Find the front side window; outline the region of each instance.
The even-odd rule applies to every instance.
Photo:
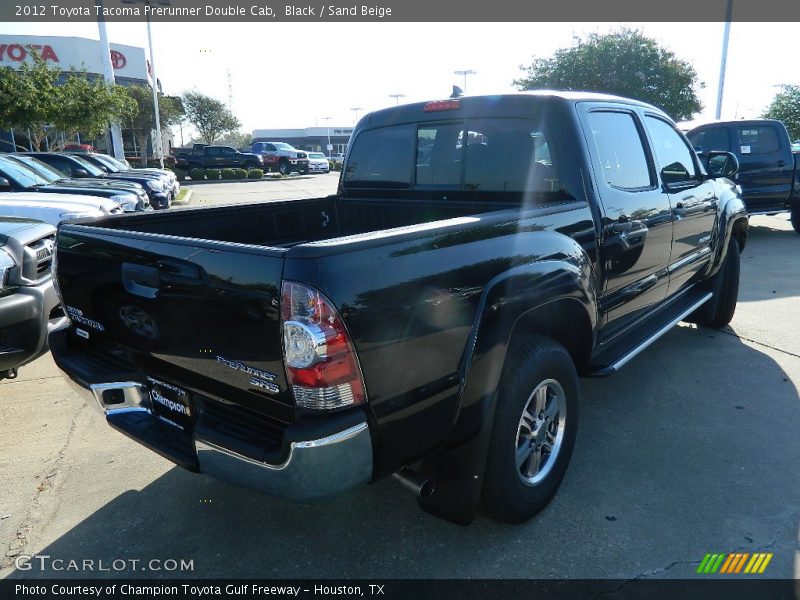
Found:
[[[597,111],[589,113],[588,118],[594,145],[597,152],[603,176],[609,185],[623,189],[634,190],[650,187],[652,183],[647,159],[640,135],[632,114],[625,112],[613,112]]]
[[[654,153],[659,166],[663,183],[672,184],[690,181],[696,178],[697,172],[693,156],[693,152],[674,128],[668,123],[662,119],[646,115],[645,120],[652,139]]]

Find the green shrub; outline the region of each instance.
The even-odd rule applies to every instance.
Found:
[[[334,170],[337,171],[341,171],[342,169],[343,163],[340,161],[336,161],[334,164]]]
[[[207,180],[219,180],[220,178],[221,173],[219,169],[206,169],[205,174]]]
[[[336,165],[335,161],[331,160],[329,160],[329,170],[333,171],[336,170]]]
[[[189,173],[190,178],[194,181],[202,181],[205,177],[205,171],[200,168],[192,168]]]
[[[256,169],[258,168],[254,169],[250,169],[248,173],[248,178],[253,179],[262,179],[265,172],[261,169]]]
[[[221,177],[223,180],[232,179],[234,178],[234,173],[235,175],[234,169],[230,168],[225,168],[221,170]]]
[[[242,180],[247,178],[248,176],[248,171],[244,169],[238,168],[237,168],[232,171],[234,171],[233,178],[238,180]]]

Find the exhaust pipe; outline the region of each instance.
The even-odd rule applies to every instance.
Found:
[[[433,481],[421,474],[406,467],[397,472],[393,473],[392,477],[398,481],[407,489],[416,495],[420,499],[428,498],[434,493],[435,489]]]

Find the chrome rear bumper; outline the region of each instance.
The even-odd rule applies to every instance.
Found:
[[[252,488],[274,496],[301,502],[310,501],[339,493],[371,480],[373,467],[373,455],[370,433],[366,421],[317,439],[290,441],[288,456],[281,464],[272,464],[255,460],[194,435],[190,438],[182,431],[162,421],[152,413],[149,394],[145,385],[134,381],[84,384],[74,379],[62,369],[63,374],[71,387],[104,414],[109,424],[139,442],[181,465],[235,485]],[[175,438],[185,438],[184,448],[163,439],[164,433],[169,436],[173,429]],[[154,429],[158,429],[159,439],[145,439]]]

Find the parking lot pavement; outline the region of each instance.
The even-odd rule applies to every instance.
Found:
[[[296,174],[280,179],[266,179],[259,181],[251,181],[247,180],[238,182],[203,183],[192,186],[190,181],[184,185],[194,190],[190,206],[204,206],[216,204],[241,203],[307,198],[314,197],[322,197],[335,193],[340,173],[335,171],[330,173],[301,176]]]
[[[500,525],[480,514],[470,527],[457,527],[429,516],[392,480],[381,481],[319,505],[294,505],[185,472],[109,428],[62,383],[49,356],[22,370],[19,380],[0,383],[0,482],[0,534],[0,576],[91,576],[91,572],[13,572],[13,555],[38,553],[64,559],[192,559],[194,570],[186,573],[124,570],[124,576],[262,577],[559,577],[588,578],[691,577],[706,552],[774,552],[766,575],[777,578],[800,577],[798,538],[800,518],[800,323],[797,312],[800,289],[800,240],[783,217],[753,217],[750,241],[742,256],[740,302],[731,327],[721,332],[681,324],[610,379],[583,380],[581,425],[573,461],[555,501],[531,522],[516,526]]]

